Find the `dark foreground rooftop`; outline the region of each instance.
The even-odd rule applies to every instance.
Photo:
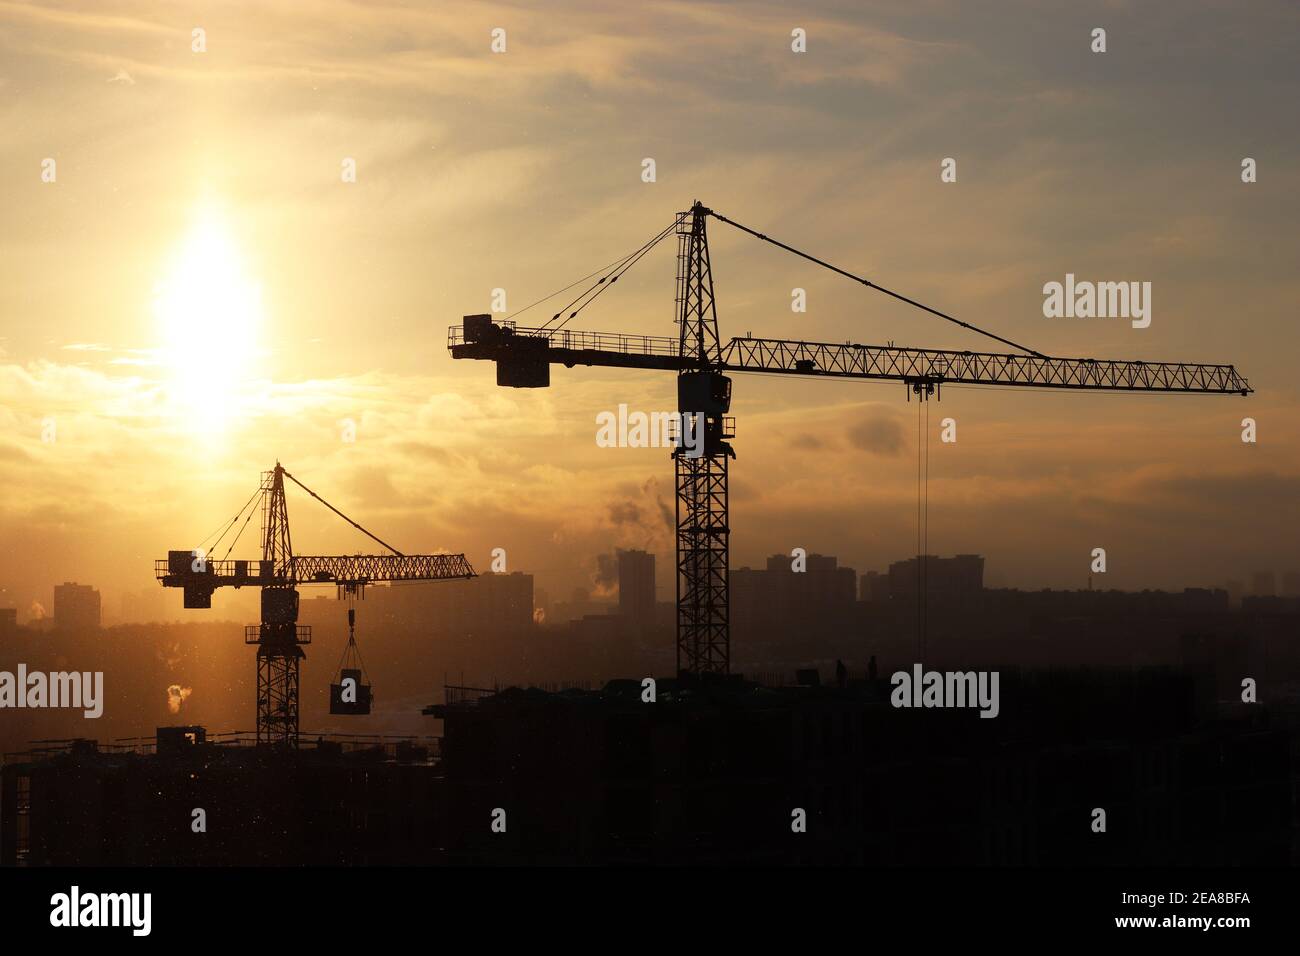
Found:
[[[1168,670],[1002,674],[999,717],[983,720],[975,709],[893,707],[887,678],[772,688],[740,680],[657,680],[652,703],[641,680],[614,681],[597,690],[447,688],[446,700],[425,712],[444,721],[442,738],[314,738],[305,734],[297,752],[257,748],[243,735],[208,736],[201,727],[161,728],[153,741],[58,742],[6,760],[0,794],[0,862],[7,864],[436,864],[445,863],[1284,864],[1294,860],[1292,734],[1261,705],[1201,708],[1191,679]],[[1096,809],[1105,810],[1105,832],[1095,830]]]

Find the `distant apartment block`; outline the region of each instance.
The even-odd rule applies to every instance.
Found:
[[[101,596],[94,587],[73,582],[66,582],[53,588],[53,616],[55,628],[60,630],[97,629],[101,626]]]
[[[853,568],[839,567],[836,557],[817,554],[807,554],[805,570],[795,572],[790,555],[779,554],[768,557],[765,570],[742,568],[730,571],[731,626],[741,632],[817,633],[846,625],[852,614],[857,599],[857,575]]]
[[[372,617],[388,626],[427,629],[433,633],[463,636],[507,635],[528,632],[534,625],[534,579],[531,574],[513,572],[509,573],[489,573],[467,580],[453,580],[424,584],[371,588],[367,595],[367,607],[360,612],[367,619]]]
[[[858,598],[860,602],[875,603],[881,603],[889,600],[889,579],[888,574],[875,571],[868,571],[860,576]]]
[[[1273,571],[1257,571],[1252,574],[1252,583],[1251,592],[1253,596],[1262,597],[1276,596],[1276,579]]]
[[[17,608],[0,608],[0,637],[4,637],[12,635],[17,631]]]
[[[619,550],[618,556],[619,598],[619,614],[624,617],[648,623],[653,616],[655,604],[655,555],[639,550]]]
[[[532,575],[519,572],[506,573],[491,573],[469,580],[448,582],[445,588],[435,586],[427,589],[433,596],[444,599],[447,624],[452,630],[467,633],[483,632],[497,634],[523,633],[533,627],[534,593],[534,579]]]
[[[175,600],[174,594],[170,594],[165,588],[156,587],[124,592],[119,597],[120,620],[124,622],[137,623],[163,622],[177,619],[179,615],[179,605]]]
[[[562,625],[590,615],[606,615],[614,612],[617,608],[608,602],[594,598],[588,589],[580,587],[573,590],[568,600],[559,600],[551,603],[547,612],[547,623]]]
[[[952,596],[978,594],[983,588],[984,557],[972,554],[960,554],[950,558],[927,555],[892,563],[888,568],[889,590],[891,599],[916,597],[924,574],[925,591],[932,596]]]

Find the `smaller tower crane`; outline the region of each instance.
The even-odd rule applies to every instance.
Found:
[[[277,463],[272,471],[264,472],[259,489],[230,521],[215,532],[216,541],[206,549],[170,550],[167,559],[155,561],[155,575],[164,587],[182,588],[185,608],[208,608],[217,587],[261,587],[261,623],[245,627],[245,644],[257,645],[257,743],[297,747],[299,732],[299,674],[304,645],[311,643],[310,627],[298,624],[299,585],[334,584],[340,597],[360,595],[368,584],[404,581],[431,581],[474,578],[476,574],[463,554],[403,554],[339,511]],[[318,556],[293,554],[283,479],[288,478],[324,506],[388,550],[391,554]],[[229,555],[255,512],[262,516],[262,555],[259,560],[229,559]],[[238,528],[221,560],[209,558],[229,533]]]

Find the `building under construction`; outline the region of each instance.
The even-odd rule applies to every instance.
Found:
[[[0,866],[160,865],[372,865],[428,862],[436,857],[437,790],[436,739],[342,737],[305,739],[299,749],[258,746],[250,733],[208,737],[203,727],[162,727],[154,739],[104,745],[88,740],[54,742],[20,755],[6,755],[0,791]]]
[[[208,738],[200,728],[161,728],[155,741],[108,748],[80,740],[6,759],[0,796],[0,861],[7,865],[366,864],[1040,864],[1262,865],[1295,862],[1293,733],[1261,704],[1202,712],[1189,677],[1165,670],[1003,673],[999,719],[983,720],[971,709],[904,710],[891,706],[888,677],[844,674],[829,687],[808,671],[795,686],[761,686],[738,677],[661,679],[650,703],[641,680],[613,681],[597,691],[451,689],[425,712],[443,722],[441,737],[423,739],[303,738],[298,749],[246,746],[246,737]],[[1107,811],[1104,833],[1091,826],[1096,807]]]

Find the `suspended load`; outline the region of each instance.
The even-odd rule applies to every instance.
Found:
[[[330,684],[330,713],[334,715],[357,716],[371,714],[372,690],[354,637],[355,609],[348,608],[349,638],[338,669],[335,682]]]

